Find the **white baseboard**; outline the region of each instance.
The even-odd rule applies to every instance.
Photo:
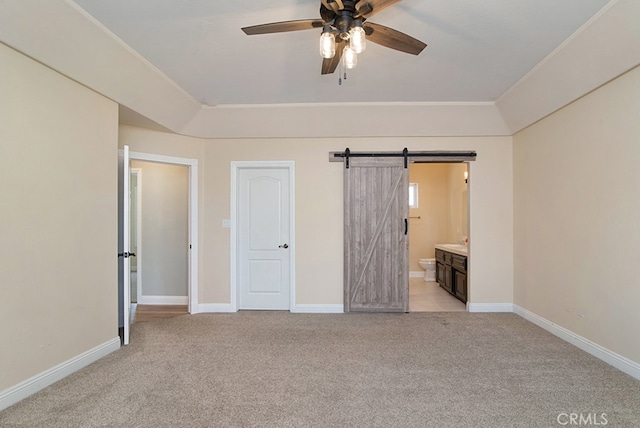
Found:
[[[344,304],[297,304],[291,312],[296,313],[344,313]]]
[[[513,312],[513,304],[509,303],[467,303],[467,308],[469,312],[478,313],[509,313]]]
[[[514,304],[514,312],[518,315],[546,330],[558,337],[570,343],[586,352],[607,363],[625,373],[639,380],[640,380],[640,364],[630,360],[583,337],[574,333],[569,330],[543,318],[538,315]]]
[[[82,368],[119,349],[121,344],[119,336],[47,370],[1,392],[0,393],[0,411],[47,387]]]
[[[191,314],[204,313],[232,313],[237,312],[231,304],[215,304],[217,303],[209,304],[203,304],[192,305],[191,310]]]
[[[130,314],[129,316],[130,324],[134,322],[135,322],[135,318],[137,306],[137,303],[131,303],[130,306]]]
[[[188,305],[188,296],[169,296],[147,295],[137,295],[137,304],[150,305]]]
[[[423,278],[424,276],[424,271],[410,271],[409,273],[409,277],[412,278]]]
[[[299,304],[290,312],[295,313],[344,313],[344,308],[342,304]],[[201,313],[232,313],[237,312],[231,304],[200,304],[192,306],[191,314]]]

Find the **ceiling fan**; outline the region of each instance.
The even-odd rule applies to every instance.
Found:
[[[320,40],[320,53],[323,59],[321,74],[330,74],[334,72],[342,59],[345,68],[354,68],[357,61],[357,54],[363,51],[365,47],[365,40],[396,50],[418,56],[427,45],[423,42],[394,29],[367,21],[372,16],[388,7],[397,3],[401,0],[321,0],[320,11],[321,19],[310,19],[276,22],[241,28],[246,35],[253,35],[286,32],[322,28],[322,32]]]

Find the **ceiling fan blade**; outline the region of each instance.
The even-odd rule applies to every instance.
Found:
[[[356,8],[359,16],[363,16],[364,18],[368,18],[393,5],[401,1],[402,0],[362,0],[356,3]]]
[[[298,20],[277,22],[245,27],[241,29],[248,35],[254,35],[285,32],[307,30],[317,28],[322,28],[324,23],[322,20],[316,19],[308,19],[304,20]]]
[[[344,8],[344,4],[343,4],[342,0],[321,0],[321,2],[326,8],[335,12]]]
[[[345,41],[336,41],[336,52],[333,58],[323,59],[322,67],[321,72],[322,75],[329,74],[333,74],[341,60],[343,51],[345,45]]]
[[[427,45],[421,41],[401,32],[382,25],[369,22],[366,22],[363,26],[365,31],[367,40],[380,45],[396,50],[415,55],[419,55]]]

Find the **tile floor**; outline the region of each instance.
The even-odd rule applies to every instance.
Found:
[[[409,282],[410,290],[409,308],[411,312],[443,312],[466,311],[466,305],[440,287],[437,282],[425,282],[423,278],[410,278]]]

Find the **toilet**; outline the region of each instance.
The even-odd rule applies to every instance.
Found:
[[[428,258],[424,259],[419,259],[419,266],[425,270],[424,279],[426,281],[436,281],[436,262],[435,258]]]

